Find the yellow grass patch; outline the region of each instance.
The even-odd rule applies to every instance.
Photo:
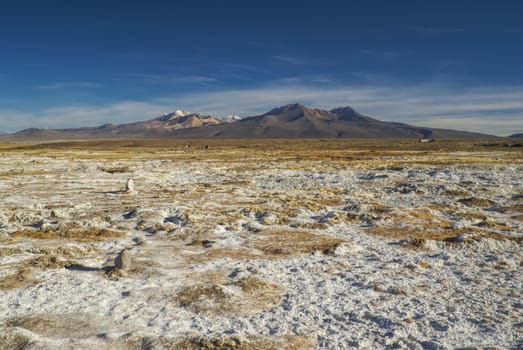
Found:
[[[0,277],[0,290],[10,290],[14,289],[25,288],[29,286],[36,285],[37,281],[31,277],[31,269],[27,268],[19,268],[15,273]]]
[[[452,226],[452,221],[436,215],[429,210],[425,209],[415,209],[409,211],[408,214],[413,218],[415,218],[414,222],[416,222],[425,228],[435,229],[442,228],[446,228]],[[397,221],[406,222],[412,222],[413,220],[408,217],[404,217]]]
[[[244,338],[235,337],[219,338],[191,337],[181,340],[176,344],[176,348],[188,350],[311,350],[316,348],[316,341],[313,337],[305,335],[282,335],[284,336],[266,337],[255,336]]]
[[[23,262],[24,265],[35,268],[42,268],[57,269],[62,268],[71,264],[71,262],[66,260],[61,259],[56,256],[50,255],[41,255],[43,256],[36,257]]]
[[[443,192],[443,194],[448,196],[451,197],[462,197],[469,196],[470,194],[470,192],[462,189],[452,190],[453,189],[448,189]]]
[[[0,343],[4,349],[22,350],[27,348],[30,344],[30,340],[27,336],[14,332],[10,332],[0,335]]]
[[[127,166],[118,166],[114,167],[100,167],[100,170],[111,174],[124,173],[130,172],[132,170]]]
[[[496,211],[500,212],[519,213],[523,213],[523,204],[516,204],[512,205],[502,206],[495,209]]]
[[[523,237],[513,236],[490,231],[485,229],[477,228],[443,229],[420,229],[409,227],[400,228],[398,227],[372,227],[365,230],[366,232],[386,237],[391,239],[408,240],[407,245],[410,245],[414,247],[423,247],[423,240],[431,240],[453,242],[457,236],[465,233],[470,234],[470,238],[465,241],[465,243],[469,243],[475,240],[488,238],[497,240],[504,239],[517,242],[523,241]]]
[[[251,239],[250,245],[268,255],[277,256],[275,257],[312,253],[317,251],[324,252],[334,249],[336,245],[346,241],[342,239],[326,235],[312,233],[307,231],[295,230],[266,230]]]
[[[483,221],[487,220],[487,216],[478,212],[467,211],[463,212],[452,212],[452,215],[456,216],[458,218],[471,221],[475,221],[479,220]]]
[[[23,250],[18,248],[7,248],[3,247],[5,248],[0,248],[0,256],[7,256],[19,254],[23,253]]]
[[[510,226],[505,223],[487,219],[475,225],[476,226],[486,228],[493,230],[509,232],[518,232],[519,230]]]
[[[94,315],[83,314],[79,313],[73,313],[71,314],[35,314],[19,316],[8,319],[5,322],[8,327],[17,327],[26,329],[30,331],[47,337],[68,338],[82,338],[90,336],[102,331],[102,320],[93,320]]]
[[[103,228],[86,228],[88,229],[64,230],[59,230],[55,231],[51,229],[49,230],[41,230],[29,229],[19,230],[9,235],[14,238],[26,238],[50,240],[57,239],[70,239],[83,242],[100,241],[104,240],[108,238],[123,237],[125,233]]]
[[[201,312],[243,314],[255,312],[272,307],[281,301],[283,290],[274,283],[254,277],[249,277],[236,281],[223,284],[216,283],[212,284],[197,285],[183,288],[176,294],[175,301],[183,307],[197,313]]]
[[[187,247],[190,248],[195,248],[199,250],[194,251],[194,250],[184,256],[187,262],[191,264],[196,264],[213,260],[220,259],[244,260],[247,259],[258,258],[261,256],[254,254],[251,250],[244,248],[211,248],[203,250],[199,247]]]
[[[488,199],[472,197],[468,197],[468,198],[459,199],[458,202],[470,207],[480,207],[485,208],[494,206],[496,204],[495,202]]]
[[[206,248],[198,239],[186,247],[186,252],[184,257],[189,263],[194,264],[223,258],[236,260],[253,259],[281,258],[288,257],[300,254],[309,254],[315,252],[328,253],[334,250],[339,243],[345,242],[345,240],[327,235],[317,234],[311,232],[299,230],[262,230],[245,237],[245,247],[233,248],[224,248],[220,247],[216,248],[212,246]],[[256,249],[254,252],[252,248]]]

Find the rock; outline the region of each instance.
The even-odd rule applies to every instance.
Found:
[[[277,222],[279,221],[277,216],[272,213],[268,212],[264,212],[259,216],[260,220],[260,223],[264,225],[271,225],[279,223]]]
[[[339,242],[341,243],[337,243],[330,249],[324,250],[324,254],[328,255],[341,256],[348,255],[351,253],[356,253],[361,251],[362,249],[361,247],[351,242]]]
[[[133,182],[132,178],[129,178],[127,181],[125,189],[126,192],[133,193],[135,192],[134,182]]]
[[[118,255],[115,259],[115,267],[116,269],[125,270],[129,269],[131,265],[132,261],[129,251],[127,249],[123,249]]]
[[[145,245],[146,243],[146,241],[141,237],[136,237],[132,239],[133,243],[135,243],[137,245]]]
[[[130,211],[124,214],[123,213],[123,218],[127,220],[130,219],[135,218],[137,216],[138,210],[136,209],[134,209]]]
[[[417,187],[415,185],[407,183],[404,183],[397,185],[394,190],[396,191],[394,192],[398,192],[402,194],[408,194],[416,191],[417,189]]]

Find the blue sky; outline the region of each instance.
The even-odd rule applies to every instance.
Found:
[[[61,127],[94,126],[108,122],[121,123],[149,119],[179,108],[220,117],[230,114],[245,116],[257,115],[282,104],[300,102],[312,107],[327,108],[350,105],[363,113],[379,119],[429,126],[461,129],[505,135],[523,131],[523,5],[518,1],[283,1],[194,0],[190,1],[11,1],[7,0],[0,3],[0,131],[10,132],[29,127]]]

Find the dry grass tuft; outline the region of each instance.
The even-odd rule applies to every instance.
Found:
[[[503,206],[495,208],[495,211],[505,213],[507,212],[512,213],[523,213],[523,204],[513,204],[515,205],[511,205]]]
[[[187,261],[193,264],[223,258],[236,260],[255,259],[264,259],[288,257],[294,256],[300,254],[308,254],[316,252],[326,253],[334,250],[339,243],[345,242],[345,240],[331,236],[312,233],[307,231],[295,230],[284,230],[280,231],[266,230],[261,230],[250,236],[246,237],[246,245],[252,249],[242,247],[234,248],[215,248],[211,245],[203,245],[198,241],[194,244],[186,246],[189,251],[196,250],[196,252],[186,255]],[[252,248],[256,249],[254,252]]]
[[[18,248],[0,248],[0,257],[3,256],[9,256],[23,253],[23,250]]]
[[[468,198],[459,199],[458,202],[470,207],[480,207],[485,208],[494,206],[496,204],[495,202],[488,199],[472,197],[468,197]]]
[[[5,322],[8,327],[17,327],[26,329],[30,331],[47,337],[66,338],[85,338],[96,334],[102,331],[108,325],[102,320],[93,319],[93,315],[77,313],[72,314],[35,314],[19,316],[8,319]]]
[[[49,317],[37,316],[29,315],[27,316],[20,316],[9,319],[6,321],[6,325],[10,327],[17,327],[26,329],[32,332],[42,334],[49,335],[53,333],[52,330],[57,327],[57,319]]]
[[[427,209],[415,209],[408,212],[409,216],[405,217],[401,216],[398,216],[394,219],[398,222],[407,222],[416,223],[426,229],[438,229],[450,227],[452,226],[453,222],[438,215],[433,213]]]
[[[424,260],[425,261],[421,261],[418,265],[420,266],[418,267],[424,268],[428,268],[430,267],[430,263]]]
[[[119,167],[107,167],[109,168],[104,167],[100,167],[99,169],[104,172],[112,174],[121,173],[126,173],[131,171],[129,167],[127,166],[121,166]]]
[[[470,243],[482,239],[489,239],[500,240],[505,239],[510,241],[519,242],[523,241],[523,237],[514,236],[490,231],[482,228],[464,228],[456,229],[452,228],[444,229],[421,229],[409,227],[400,228],[396,227],[383,227],[379,226],[366,229],[365,231],[369,233],[378,235],[393,239],[407,240],[406,246],[416,248],[425,245],[424,240],[428,240],[443,241],[451,243]],[[464,234],[468,235],[466,240],[461,240],[460,237]]]
[[[234,282],[233,281],[232,285],[239,287],[244,294],[254,301],[254,304],[261,308],[266,308],[263,306],[268,306],[276,304],[280,302],[282,296],[283,290],[277,285],[268,281],[254,277],[247,277]]]
[[[476,226],[486,228],[493,230],[509,232],[518,232],[518,230],[517,229],[507,225],[506,223],[496,221],[487,219],[475,225]]]
[[[416,249],[422,249],[426,247],[426,239],[422,238],[409,238],[403,246],[403,247],[407,248]]]
[[[4,334],[0,335],[0,344],[2,347],[2,349],[21,350],[28,348],[30,344],[30,340],[27,336],[13,332],[7,332]]]
[[[345,242],[345,240],[327,235],[315,234],[310,232],[297,230],[287,230],[277,231],[268,230],[263,231],[254,238],[253,236],[252,246],[266,254],[277,257],[301,254],[307,254],[319,251],[320,252],[332,251],[339,243]]]
[[[216,242],[212,240],[203,239],[203,240],[198,239],[193,241],[192,242],[187,244],[187,246],[200,247],[209,248]]]
[[[182,308],[184,307],[196,313],[213,311],[218,312],[232,311],[233,305],[227,304],[228,298],[225,292],[223,286],[215,284],[216,285],[204,286],[195,286],[183,288],[177,295],[177,300]]]
[[[213,260],[220,259],[229,259],[236,260],[255,259],[261,257],[255,254],[249,250],[244,248],[207,248],[203,251],[201,247],[195,246],[197,247],[186,247],[189,248],[193,248],[198,250],[198,252],[187,254],[185,258],[189,264],[196,264]]]
[[[311,222],[301,223],[296,226],[303,229],[304,229],[323,230],[328,228],[328,225],[325,223],[321,222],[317,222],[313,221],[315,222]]]
[[[267,281],[253,277],[249,277],[237,281],[224,284],[216,284],[198,285],[183,288],[177,295],[175,299],[181,306],[197,313],[219,313],[242,314],[255,312],[269,308],[280,302],[283,292],[279,286]]]
[[[127,333],[116,340],[110,341],[107,347],[109,349],[141,350],[148,349],[177,350],[184,349],[177,346],[175,341],[169,339],[162,336],[158,337],[152,336],[143,336],[137,335],[133,333]]]
[[[384,286],[377,284],[372,284],[371,287],[373,291],[382,293],[387,291],[387,290]]]
[[[463,229],[454,231],[460,232],[457,235],[446,238],[444,241],[450,243],[472,243],[484,239],[501,240],[505,240],[517,243],[523,242],[523,236],[514,236],[495,232],[485,231],[472,231],[469,229]]]
[[[24,262],[24,266],[25,265],[29,267],[38,268],[57,269],[62,268],[71,264],[71,262],[64,260],[62,260],[57,257],[53,255],[43,255],[38,257],[37,257]]]
[[[9,290],[23,288],[34,285],[38,283],[38,281],[32,278],[31,269],[27,268],[19,268],[15,273],[0,277],[0,290]]]
[[[420,246],[424,240],[443,240],[447,238],[455,236],[455,234],[446,230],[429,230],[421,229],[410,227],[385,227],[377,226],[366,229],[365,231],[371,234],[382,236],[393,239],[408,240],[408,242],[412,242],[411,246],[413,247]]]
[[[466,190],[462,189],[452,190],[454,189],[448,189],[443,192],[444,195],[451,197],[460,197],[469,196],[470,194],[470,192]]]
[[[404,288],[398,287],[389,287],[387,291],[388,291],[388,293],[395,295],[403,295],[403,296],[407,295],[407,293]]]
[[[184,339],[176,344],[177,348],[188,350],[311,350],[316,348],[316,341],[312,336],[298,335],[285,335],[276,337],[249,337],[245,339],[237,337],[219,338],[212,339],[201,337],[193,337]]]
[[[30,230],[32,229],[19,230],[9,235],[14,238],[26,238],[52,240],[55,239],[70,239],[82,242],[86,242],[101,241],[110,238],[121,237],[125,236],[125,233],[103,228],[86,228],[88,229],[77,230],[79,229],[73,230]]]
[[[481,213],[468,211],[463,212],[459,211],[461,212],[451,212],[451,214],[458,218],[471,221],[484,221],[488,219],[487,216]]]

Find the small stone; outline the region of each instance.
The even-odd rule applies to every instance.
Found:
[[[129,269],[131,265],[132,260],[130,254],[128,250],[124,249],[118,255],[115,259],[115,267],[116,269],[125,270]]]
[[[336,243],[332,248],[328,249],[326,249],[323,253],[327,255],[342,256],[348,255],[352,253],[356,253],[360,251],[361,251],[361,247],[351,242],[339,242],[341,243]]]
[[[136,237],[131,240],[137,245],[144,245],[146,244],[145,240],[141,237]]]
[[[132,193],[135,192],[134,182],[133,182],[132,178],[129,178],[127,181],[126,186],[125,188],[126,192]]]

